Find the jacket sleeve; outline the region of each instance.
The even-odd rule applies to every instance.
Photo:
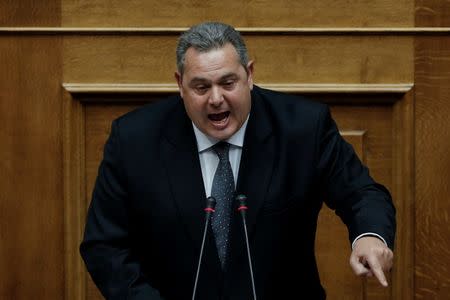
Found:
[[[140,263],[134,255],[130,245],[129,219],[127,208],[127,191],[120,150],[120,138],[118,121],[113,121],[111,133],[105,145],[103,159],[100,165],[88,213],[83,240],[80,247],[80,253],[93,280],[106,299],[131,299],[135,300],[146,299],[152,299],[157,300],[162,299],[157,290],[153,288],[142,273]]]
[[[348,227],[350,242],[363,233],[375,233],[383,237],[391,249],[393,250],[396,225],[395,218],[395,211],[389,191],[382,185],[374,181],[370,175],[367,167],[363,165],[355,153],[354,148],[342,138],[327,106],[320,115],[317,128],[317,154],[319,181],[322,186],[322,196],[328,206],[333,209]]]

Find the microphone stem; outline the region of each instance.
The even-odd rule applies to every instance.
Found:
[[[210,214],[211,213],[207,213],[206,218],[206,220],[203,235],[201,248],[199,257],[197,270],[195,280],[193,292],[192,296],[192,300],[195,300],[196,291],[197,287],[198,279],[200,271],[200,269],[203,253],[207,230],[209,224]]]
[[[243,214],[243,219],[245,235],[247,252],[250,270],[251,275],[251,279],[253,294],[253,299],[256,300],[256,291],[255,287],[253,270],[251,257],[250,252],[248,237],[247,229],[246,220],[245,214]]]

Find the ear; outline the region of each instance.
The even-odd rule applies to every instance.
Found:
[[[182,80],[182,75],[178,72],[180,71],[176,71],[174,74],[175,79],[176,79],[179,90],[180,95],[183,99],[183,95]]]
[[[253,88],[253,79],[254,65],[254,61],[252,60],[247,63],[247,73],[248,79],[247,77],[248,84],[251,91]]]

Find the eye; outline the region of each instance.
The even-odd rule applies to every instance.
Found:
[[[225,81],[222,85],[224,88],[229,90],[234,88],[235,84],[235,81],[233,80],[227,80],[229,81]]]
[[[195,86],[194,90],[195,88],[195,90],[198,94],[202,94],[206,93],[207,89],[208,91],[208,86],[204,85],[197,85],[199,86]]]

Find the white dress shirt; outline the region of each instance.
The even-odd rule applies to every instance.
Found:
[[[212,184],[215,172],[219,163],[219,159],[218,157],[212,148],[212,146],[219,142],[219,140],[208,136],[202,132],[192,122],[197,144],[205,191],[207,198],[211,195]],[[230,144],[229,155],[229,159],[233,173],[234,181],[236,186],[243,146],[244,138],[249,116],[238,131],[225,141]]]

